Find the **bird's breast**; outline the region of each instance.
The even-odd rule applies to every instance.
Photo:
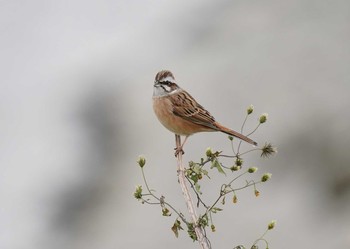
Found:
[[[173,105],[169,97],[170,96],[153,96],[153,108],[156,115],[159,121],[169,130],[174,133],[179,135],[188,136],[198,132],[205,131],[213,131],[213,130],[186,120],[178,116],[173,113]]]

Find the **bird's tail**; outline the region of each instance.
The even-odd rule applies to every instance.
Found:
[[[236,137],[242,140],[255,146],[259,145],[254,141],[246,136],[243,135],[237,132],[225,127],[220,124],[216,123],[216,125],[218,129],[218,131],[220,131],[232,136]]]

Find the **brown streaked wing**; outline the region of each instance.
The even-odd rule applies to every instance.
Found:
[[[173,104],[173,113],[178,116],[184,119],[203,126],[214,129],[215,130],[219,130],[215,125],[215,120],[213,116],[199,104],[195,100],[191,95],[184,91],[183,91],[170,97]]]

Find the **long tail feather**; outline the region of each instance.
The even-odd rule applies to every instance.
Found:
[[[220,124],[216,122],[216,126],[218,127],[218,130],[227,134],[238,138],[255,146],[259,145],[253,140],[237,132],[225,127]]]

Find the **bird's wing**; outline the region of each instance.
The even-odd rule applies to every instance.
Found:
[[[173,106],[173,113],[178,116],[188,121],[216,130],[219,130],[215,125],[215,120],[213,116],[204,108],[199,104],[198,104],[192,96],[185,91],[181,91],[180,93],[173,95],[171,99]]]

